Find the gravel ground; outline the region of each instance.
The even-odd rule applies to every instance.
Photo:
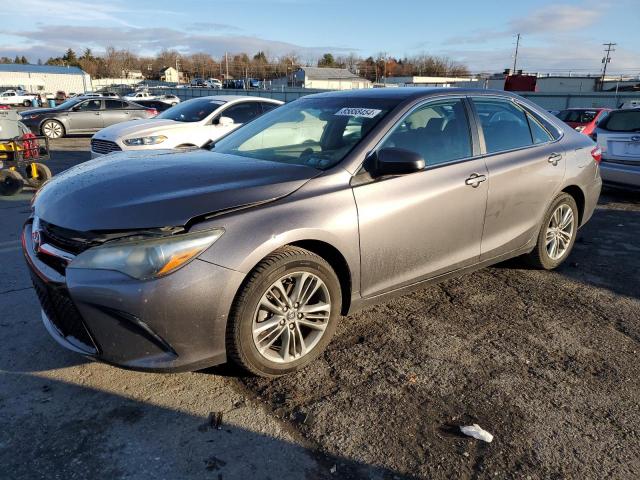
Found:
[[[511,262],[418,291],[343,319],[325,355],[300,373],[273,381],[243,376],[227,365],[192,374],[156,375],[128,372],[83,360],[55,346],[39,323],[35,296],[26,282],[26,273],[18,261],[8,263],[8,276],[0,282],[0,299],[4,308],[1,325],[0,367],[8,388],[0,390],[0,462],[17,470],[13,478],[73,478],[106,471],[113,478],[179,478],[245,478],[299,478],[640,478],[640,343],[640,195],[605,192],[592,221],[581,230],[571,259],[555,272],[531,271]],[[55,141],[54,172],[87,158],[88,138]],[[228,433],[200,432],[208,411],[223,410],[231,419]],[[459,435],[458,426],[477,423],[496,437],[488,444]],[[24,219],[29,193],[0,204],[0,212],[13,212],[11,218]],[[14,238],[17,219],[8,224],[0,215],[0,253],[7,238]],[[72,469],[77,458],[86,469]]]

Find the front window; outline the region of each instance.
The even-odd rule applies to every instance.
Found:
[[[471,136],[464,103],[461,99],[452,99],[450,100],[438,101],[419,107],[402,120],[394,129],[381,146],[381,148],[400,148],[420,154],[427,166],[431,166],[465,158],[472,156],[472,147]]]
[[[377,98],[318,97],[316,98],[304,98],[278,108],[260,117],[216,143],[214,148],[215,152],[285,163],[310,166],[321,169],[327,169],[339,163],[367,134],[387,113],[397,105],[397,101]]]
[[[225,102],[221,101],[202,98],[203,99],[192,99],[174,106],[154,118],[163,119],[167,119],[182,122],[198,122],[203,120],[216,110],[222,106]]]

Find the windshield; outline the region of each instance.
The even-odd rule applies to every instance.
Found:
[[[640,132],[640,109],[635,109],[633,110],[624,110],[611,112],[608,116],[603,119],[598,125],[599,128],[609,131],[626,132]]]
[[[557,117],[561,120],[565,122],[588,123],[594,120],[598,112],[594,110],[564,110],[557,114]]]
[[[303,98],[273,110],[249,123],[245,126],[216,143],[213,150],[218,153],[225,153],[270,161],[310,166],[321,169],[330,168],[342,160],[393,107],[397,106],[397,101],[377,98],[319,97],[315,98]]]
[[[172,107],[155,117],[159,119],[168,119],[181,122],[198,122],[204,119],[225,103],[224,101],[202,98],[189,100]]]
[[[74,98],[66,101],[62,103],[56,107],[54,108],[61,109],[67,109],[85,99],[79,98]]]

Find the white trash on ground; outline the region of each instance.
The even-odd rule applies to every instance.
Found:
[[[493,439],[493,435],[483,429],[477,424],[473,424],[472,426],[460,426],[460,430],[466,435],[490,443]]]

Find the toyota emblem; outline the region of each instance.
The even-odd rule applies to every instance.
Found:
[[[636,142],[640,142],[640,136],[636,135],[631,137],[631,141]]]

